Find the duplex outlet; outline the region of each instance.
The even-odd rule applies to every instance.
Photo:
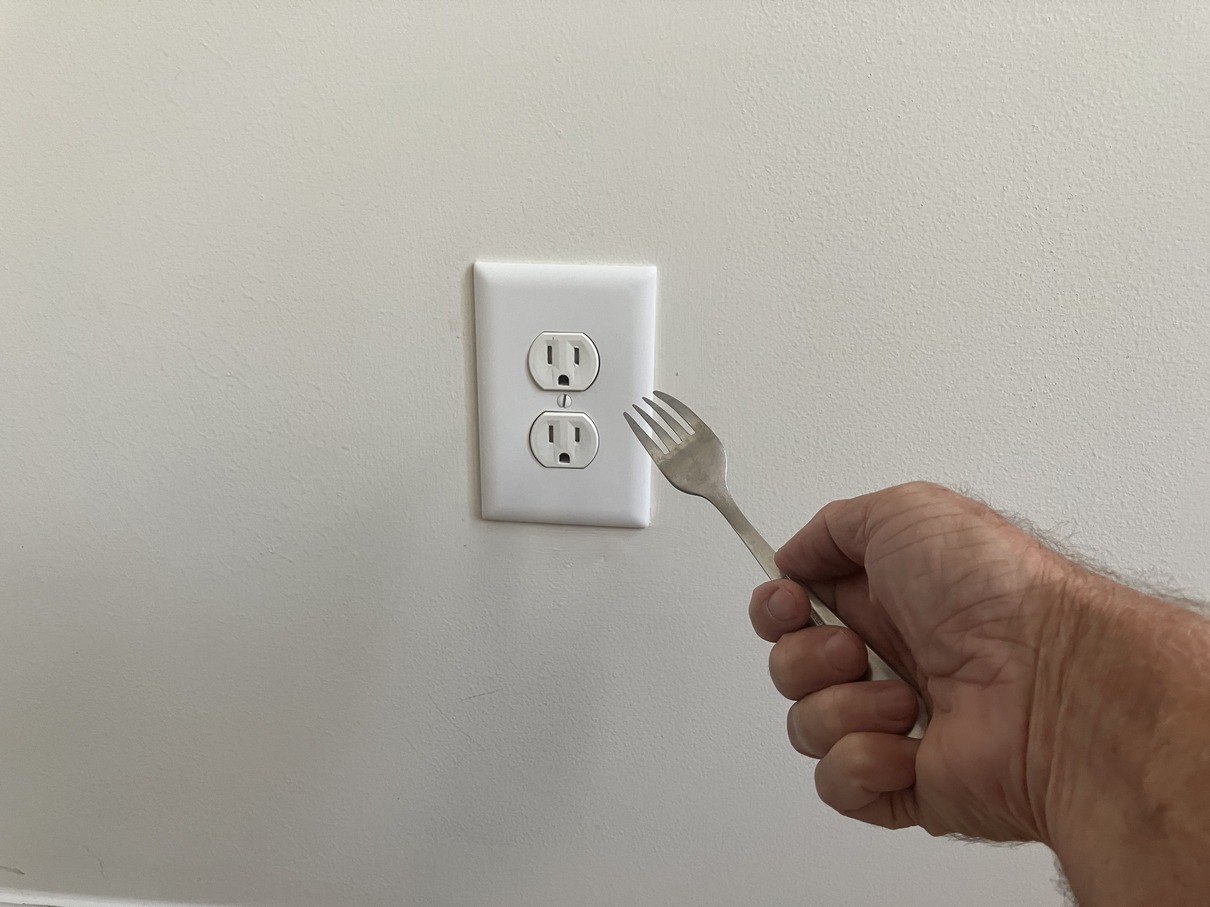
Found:
[[[529,350],[528,359],[529,372],[535,383],[543,390],[569,392],[586,390],[596,381],[600,368],[599,352],[590,337],[583,333],[562,333],[544,332],[535,339]]]
[[[654,386],[656,268],[648,266],[560,265],[477,262],[474,267],[475,345],[477,364],[482,517],[491,520],[640,528],[650,524],[652,465],[643,448],[635,442],[621,414]]]
[[[592,463],[599,451],[599,436],[596,425],[587,414],[580,412],[547,411],[542,413],[532,425],[529,438],[531,452],[541,465],[548,468],[584,469]]]

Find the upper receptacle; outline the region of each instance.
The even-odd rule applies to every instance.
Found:
[[[557,391],[583,391],[590,387],[597,378],[600,368],[599,354],[594,342],[584,333],[548,332],[538,335],[531,346],[528,357],[529,372],[537,385],[544,390]]]

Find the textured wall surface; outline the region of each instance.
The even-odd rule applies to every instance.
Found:
[[[658,369],[663,387],[695,402],[732,448],[735,493],[772,538],[782,540],[828,499],[915,477],[955,483],[1036,521],[1119,568],[1210,596],[1210,314],[1210,64],[1210,8],[1203,3],[995,3],[493,2],[364,4],[0,4],[0,866],[0,885],[48,891],[243,905],[1058,905],[1046,851],[993,849],[859,827],[816,802],[809,765],[784,743],[783,711],[744,613],[756,566],[705,505],[659,485],[655,526],[640,532],[487,524],[477,518],[469,264],[476,258],[655,263],[662,270]]]

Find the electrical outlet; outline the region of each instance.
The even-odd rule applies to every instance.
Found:
[[[657,270],[652,266],[553,265],[476,262],[474,280],[482,516],[489,520],[628,527],[642,527],[650,524],[652,466],[641,446],[636,444],[621,414],[654,386],[654,331]]]
[[[541,414],[531,428],[529,441],[531,452],[541,465],[548,468],[565,468],[584,469],[591,464],[599,449],[599,438],[595,423],[585,413],[575,412],[549,411]]]
[[[541,333],[530,347],[528,359],[530,375],[542,390],[573,392],[586,390],[593,384],[599,372],[599,356],[596,346],[585,333]]]

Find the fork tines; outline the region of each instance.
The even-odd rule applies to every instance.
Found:
[[[672,396],[660,391],[654,391],[654,396],[666,403],[679,416],[679,420],[649,397],[641,398],[665,424],[661,424],[645,410],[637,405],[633,407],[650,428],[664,449],[655,443],[650,434],[642,429],[628,412],[624,415],[633,432],[653,459],[658,461],[687,441],[695,434],[707,430],[701,419],[687,406]]]

